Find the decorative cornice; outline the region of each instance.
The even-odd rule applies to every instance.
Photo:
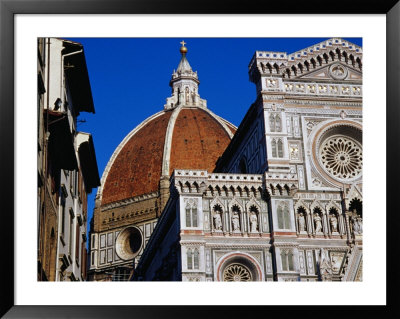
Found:
[[[115,202],[102,206],[101,207],[101,212],[106,211],[112,209],[114,209],[132,204],[132,203],[141,202],[141,201],[156,198],[159,196],[159,192],[152,192],[154,193],[149,193],[122,200],[122,201]]]

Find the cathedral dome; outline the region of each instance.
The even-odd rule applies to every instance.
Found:
[[[153,193],[158,191],[161,176],[170,176],[174,169],[205,169],[212,172],[216,162],[228,145],[236,129],[233,125],[219,117],[207,109],[196,107],[180,107],[172,110],[164,110],[148,118],[132,131],[127,136],[117,148],[109,162],[103,176],[102,186],[101,206],[145,194]]]
[[[174,169],[201,169],[213,171],[217,160],[222,154],[228,145],[236,130],[235,126],[211,112],[207,107],[207,101],[199,97],[198,90],[199,81],[197,73],[193,71],[186,57],[187,49],[184,41],[181,41],[181,60],[176,71],[173,72],[170,84],[172,88],[172,96],[167,98],[164,110],[155,114],[144,121],[127,135],[114,152],[104,172],[96,200],[100,200],[101,206],[134,198],[141,195],[151,195],[151,197],[159,195],[161,180],[168,180]]]

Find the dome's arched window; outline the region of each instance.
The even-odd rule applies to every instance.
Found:
[[[193,250],[189,249],[187,251],[187,269],[193,269],[193,258],[192,251]]]

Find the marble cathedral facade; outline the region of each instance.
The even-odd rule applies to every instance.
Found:
[[[135,271],[134,280],[231,281],[362,281],[362,48],[340,38],[333,38],[294,53],[256,51],[249,65],[249,78],[256,86],[257,96],[224,153],[219,159],[215,171],[175,169],[170,179],[170,197]]]

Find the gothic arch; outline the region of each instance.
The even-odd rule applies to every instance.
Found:
[[[223,213],[226,209],[224,205],[220,199],[218,198],[220,197],[216,197],[211,201],[210,206],[212,212],[215,206],[220,206],[222,210]]]
[[[245,206],[246,206],[246,211],[248,211],[249,212],[251,207],[254,206],[258,209],[258,212],[261,212],[261,208],[260,204],[256,201],[254,197],[251,197],[249,201],[247,202]]]
[[[335,202],[331,200],[326,206],[326,211],[329,212],[330,212],[331,209],[335,209],[338,213],[341,212],[341,207]]]
[[[349,205],[352,200],[357,198],[359,200],[362,202],[362,193],[358,186],[353,184],[350,189],[346,197],[347,197],[347,200],[346,200]]]
[[[362,200],[358,198],[353,198],[350,202],[349,207],[349,209],[352,213],[355,209],[358,215],[362,217]]]
[[[234,197],[228,204],[228,210],[231,212],[234,206],[237,206],[240,210],[240,212],[243,212],[244,210],[242,204]]]
[[[311,204],[310,206],[310,210],[313,214],[315,212],[313,211],[317,208],[322,212],[326,211],[325,210],[324,207],[325,206],[321,204],[318,200],[314,200]]]
[[[300,207],[304,207],[302,208],[305,209],[306,212],[310,212],[309,205],[308,205],[301,199],[299,200],[294,204],[294,208],[296,212],[297,212]]]

